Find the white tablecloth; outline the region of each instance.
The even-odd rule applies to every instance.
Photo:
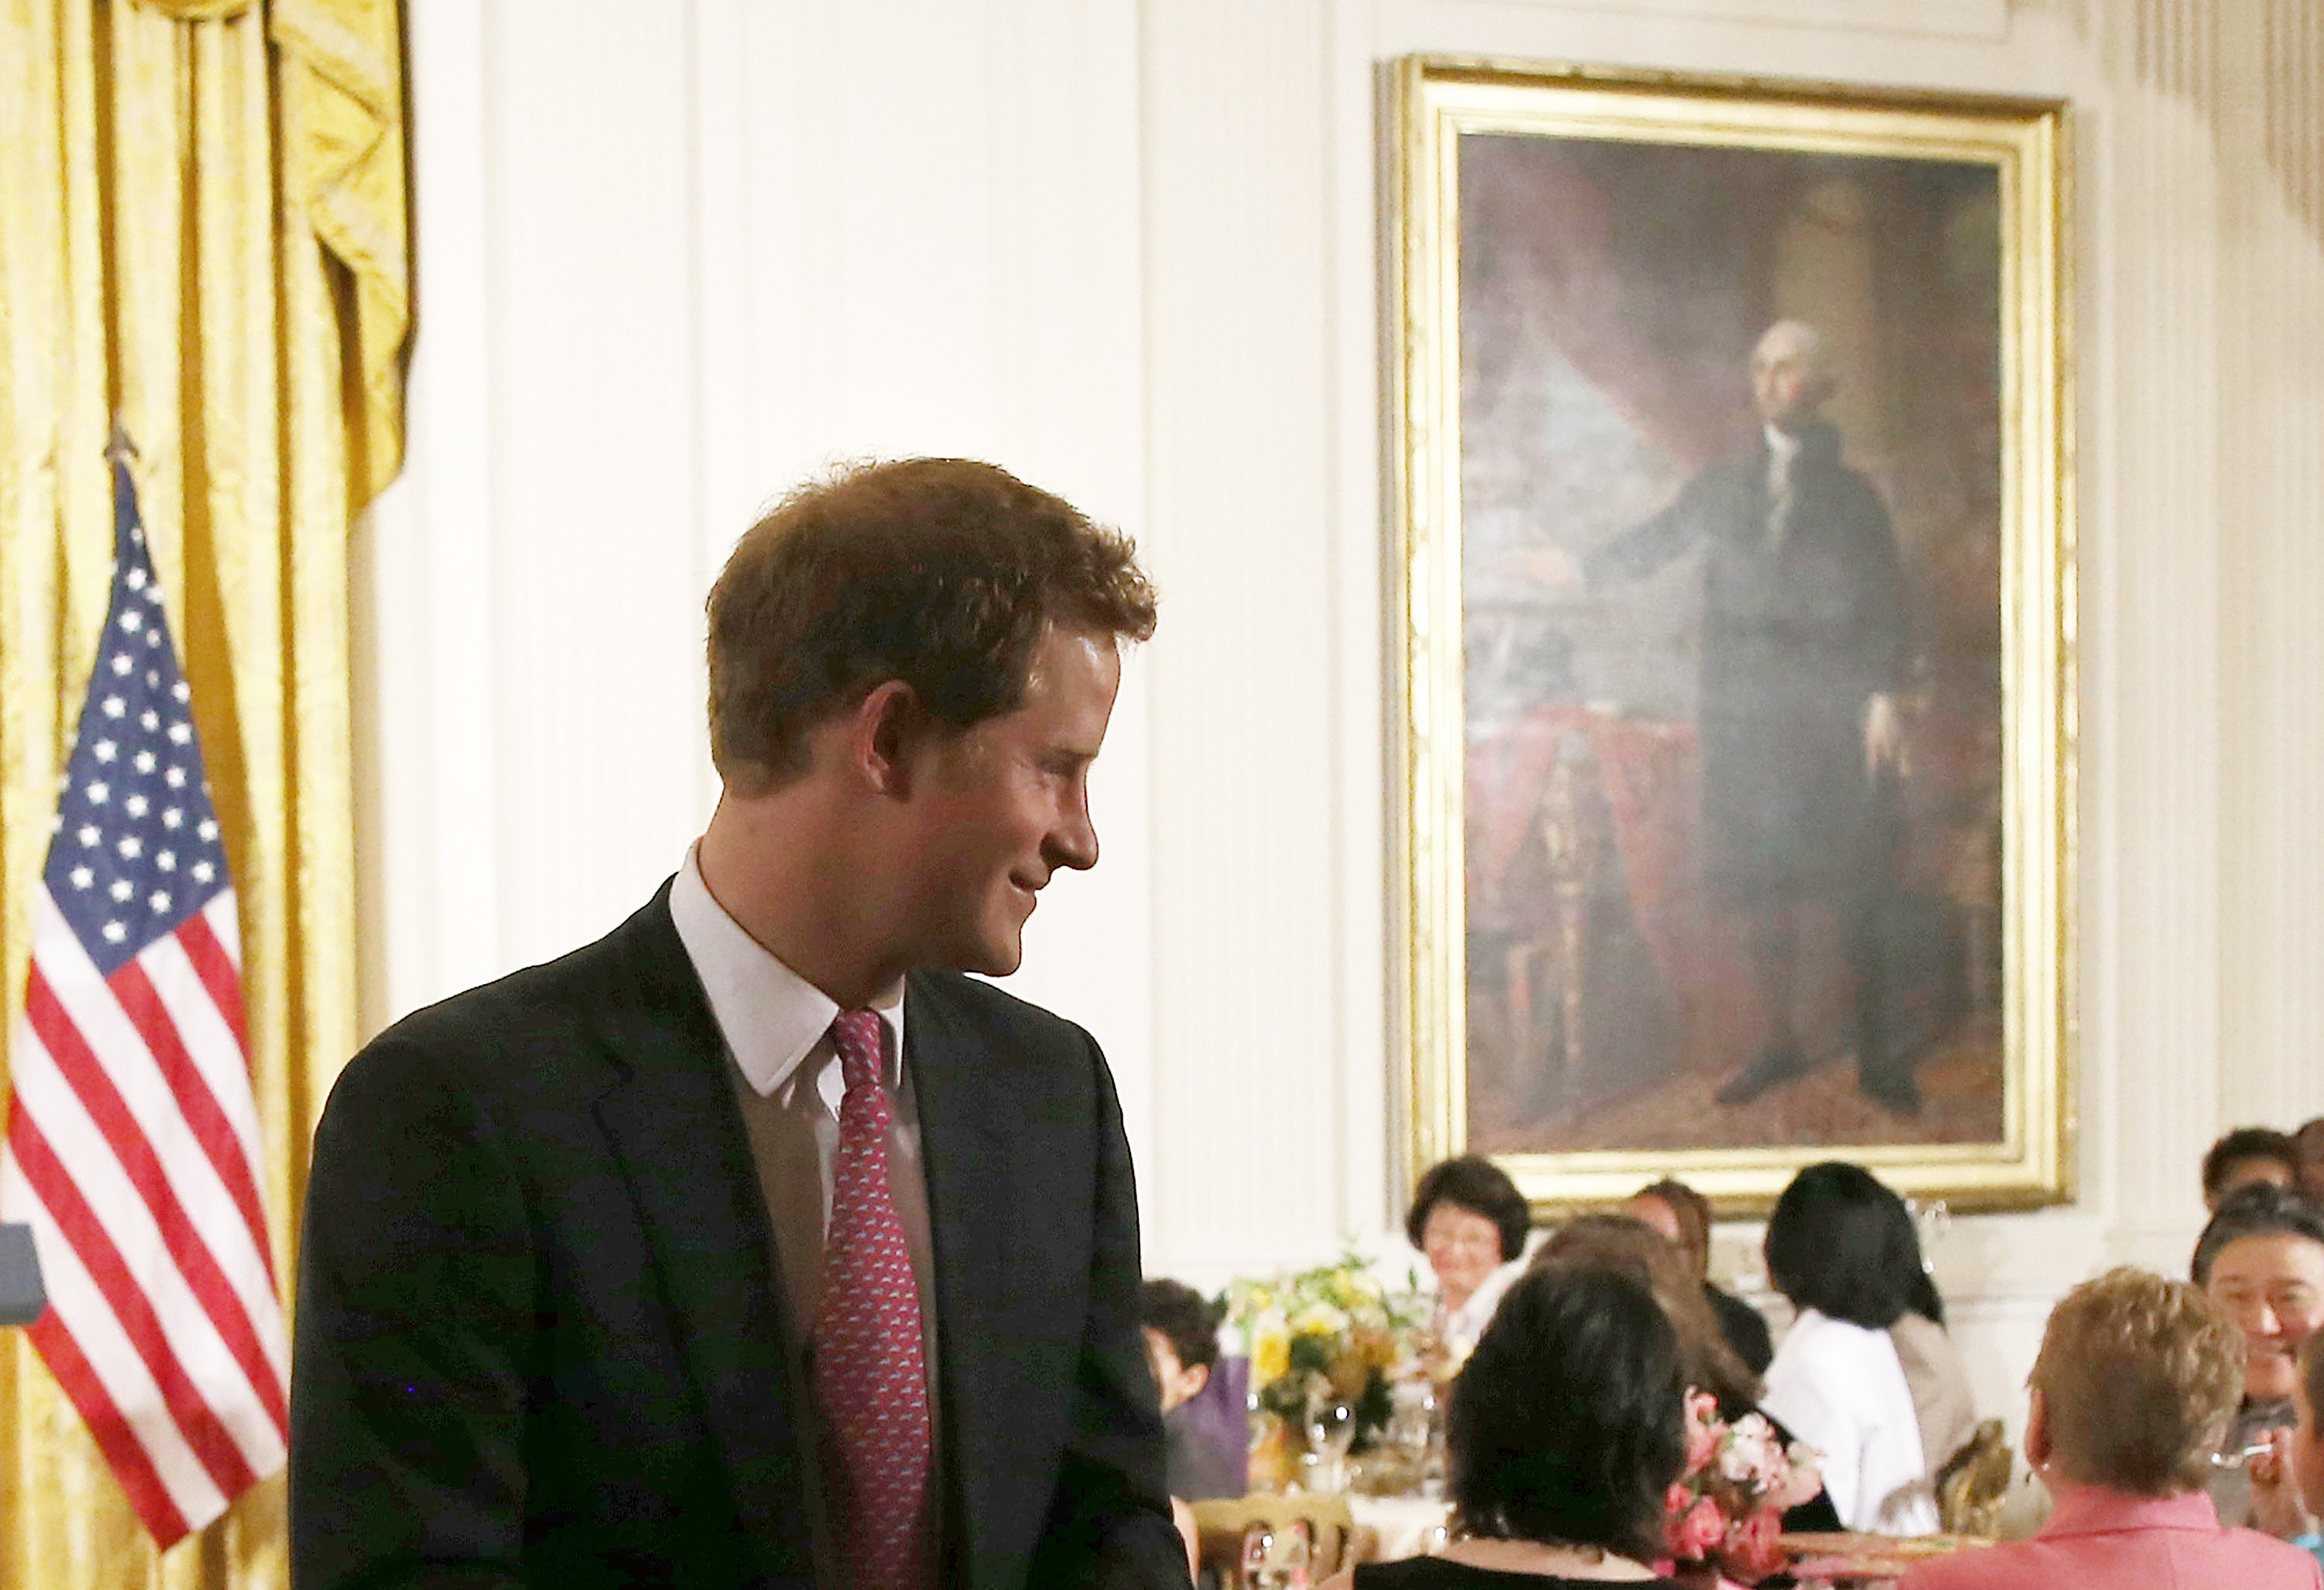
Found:
[[[1386,1561],[1426,1555],[1443,1547],[1451,1512],[1451,1503],[1408,1496],[1376,1496],[1351,1493],[1345,1498],[1356,1524],[1370,1528],[1379,1536],[1379,1559]]]

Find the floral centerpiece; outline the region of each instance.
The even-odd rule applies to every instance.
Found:
[[[1686,1399],[1686,1469],[1665,1494],[1665,1538],[1672,1559],[1665,1571],[1692,1577],[1705,1574],[1753,1585],[1787,1566],[1778,1543],[1783,1512],[1813,1497],[1822,1488],[1817,1453],[1799,1442],[1786,1445],[1766,1418],[1755,1412],[1728,1422],[1719,1417],[1715,1397],[1692,1390]]]
[[[1249,1358],[1255,1406],[1296,1430],[1316,1420],[1319,1409],[1345,1409],[1345,1436],[1360,1448],[1386,1425],[1393,1411],[1391,1372],[1410,1358],[1426,1311],[1415,1291],[1391,1291],[1372,1274],[1360,1256],[1350,1252],[1335,1264],[1264,1280],[1238,1280],[1225,1291],[1226,1323],[1242,1335]]]

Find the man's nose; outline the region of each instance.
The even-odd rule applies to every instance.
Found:
[[[1049,835],[1048,858],[1053,866],[1084,870],[1093,868],[1099,858],[1099,841],[1089,809],[1085,787],[1075,794]]]

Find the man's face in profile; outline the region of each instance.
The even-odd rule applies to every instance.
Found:
[[[1755,406],[1765,423],[1784,430],[1793,430],[1812,418],[1817,408],[1829,393],[1829,382],[1819,367],[1818,353],[1803,331],[1785,324],[1771,329],[1761,340],[1752,357],[1751,372]]]
[[[1036,648],[1021,703],[1015,710],[931,742],[913,782],[916,819],[907,838],[910,900],[906,911],[916,963],[1001,976],[1018,970],[1023,929],[1039,892],[1060,869],[1086,869],[1098,859],[1098,841],[1088,807],[1088,773],[1102,742],[1121,674],[1118,648],[1111,635],[1060,628],[1047,634]]]

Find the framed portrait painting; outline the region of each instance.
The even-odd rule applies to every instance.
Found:
[[[1907,1194],[1974,1209],[2061,1200],[2071,1194],[2074,804],[2073,530],[2067,347],[2065,110],[2052,104],[1419,57],[1397,64],[1392,108],[1391,295],[1403,958],[1410,1168],[1462,1151],[1492,1154],[1545,1210],[1610,1201],[1675,1173],[1737,1212],[1764,1208],[1801,1165],[1853,1158]]]

